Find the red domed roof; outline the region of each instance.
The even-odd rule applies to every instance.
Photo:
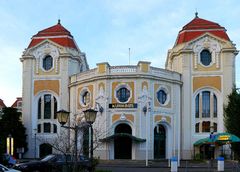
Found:
[[[230,40],[226,32],[226,29],[218,24],[204,19],[199,18],[196,13],[196,17],[182,28],[182,29],[179,33],[176,41],[176,45],[183,43],[188,42],[198,37],[207,32],[212,34],[222,39],[228,40],[228,41]]]
[[[35,35],[32,38],[32,40],[29,45],[28,48],[30,48],[34,46],[47,39],[48,39],[62,46],[72,48],[78,49],[73,38],[73,37],[69,31],[61,25],[60,20],[59,20],[57,24],[53,26],[46,29],[40,31]]]

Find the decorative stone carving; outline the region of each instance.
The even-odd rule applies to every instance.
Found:
[[[192,42],[192,46],[194,53],[194,68],[197,68],[197,64],[201,64],[200,59],[200,54],[202,50],[207,49],[211,52],[212,56],[212,64],[216,63],[216,66],[218,69],[219,65],[219,54],[221,49],[221,45],[220,45],[219,41],[213,38],[208,35],[205,36],[198,40],[193,43]],[[197,58],[197,62],[196,60]]]

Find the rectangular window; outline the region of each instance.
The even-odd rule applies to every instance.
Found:
[[[199,118],[199,93],[196,97],[195,102],[195,118]]]
[[[196,123],[195,126],[195,132],[198,133],[199,133],[199,123]]]
[[[39,98],[38,103],[38,119],[41,119],[41,98]]]
[[[217,132],[217,123],[214,123],[214,132]]]
[[[50,133],[51,131],[51,124],[49,123],[44,123],[44,133]]]
[[[54,119],[57,119],[57,112],[56,114],[57,110],[57,102],[55,96],[54,98]]]
[[[215,94],[214,97],[214,112],[213,113],[214,117],[217,117],[217,98]]]
[[[51,117],[51,95],[47,94],[45,95],[44,96],[44,119],[50,119]]]
[[[206,91],[202,92],[202,117],[205,118],[209,118],[210,116],[210,93],[209,91]]]
[[[205,122],[202,122],[202,132],[210,132],[210,122],[209,121],[207,122],[203,121]]]
[[[38,128],[37,129],[38,131],[36,132],[41,133],[41,124],[38,124]]]

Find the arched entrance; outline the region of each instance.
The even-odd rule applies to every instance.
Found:
[[[166,131],[163,125],[160,124],[158,125],[154,128],[154,159],[161,159],[166,158]]]
[[[132,139],[128,137],[116,137],[114,140],[114,158],[117,159],[131,159],[132,155]],[[115,129],[115,133],[125,133],[132,134],[132,130],[130,126],[126,124],[118,124]]]
[[[44,143],[39,146],[40,147],[39,151],[40,149],[40,155],[39,153],[40,157],[41,158],[47,155],[52,154],[52,146],[50,144]]]

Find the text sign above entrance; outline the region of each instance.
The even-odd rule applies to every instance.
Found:
[[[115,103],[113,104],[109,104],[109,108],[137,108],[137,104],[135,103],[127,103],[125,104]]]
[[[219,136],[218,140],[225,141],[225,140],[229,140],[230,136],[228,135],[223,135]]]

